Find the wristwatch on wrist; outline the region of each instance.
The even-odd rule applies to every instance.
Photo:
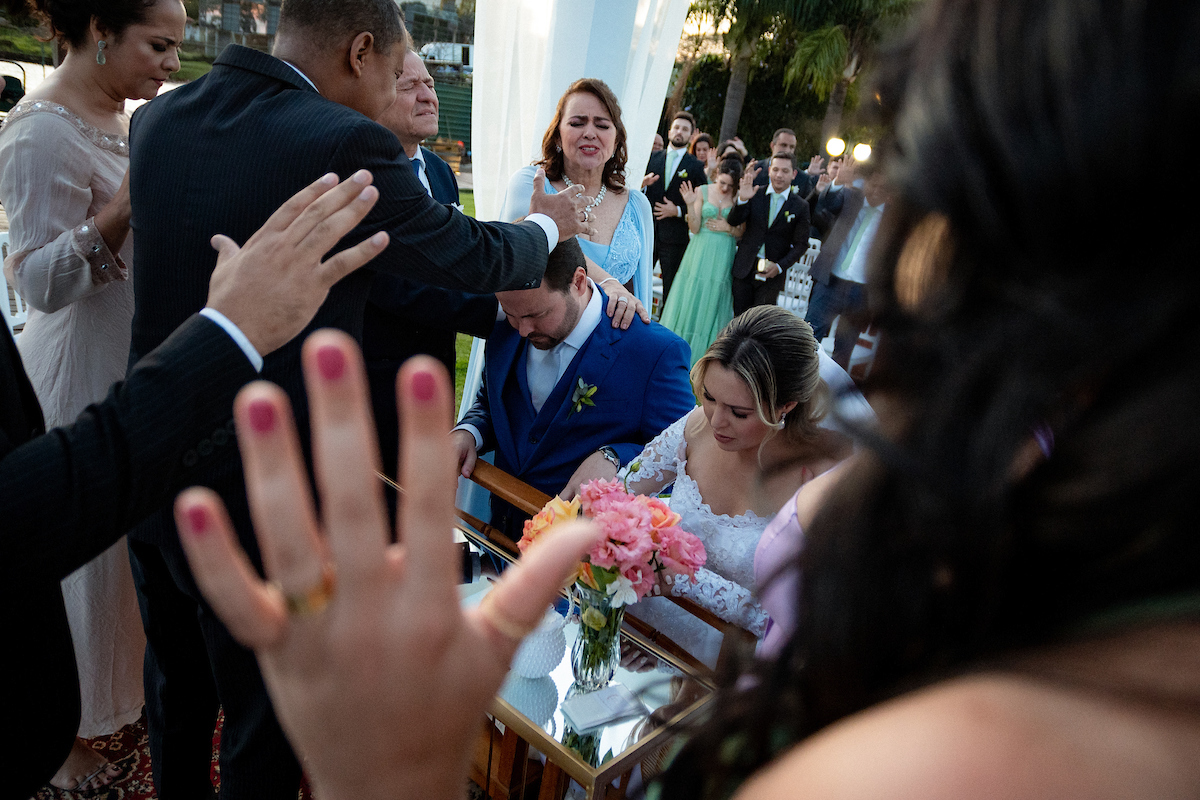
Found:
[[[615,469],[619,471],[622,467],[621,459],[613,447],[605,445],[597,450],[601,455],[613,465]]]

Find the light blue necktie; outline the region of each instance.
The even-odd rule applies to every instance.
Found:
[[[861,218],[858,222],[858,227],[848,247],[844,252],[844,255],[832,272],[842,272],[852,263],[864,234],[874,217],[879,213],[879,208],[864,204]]]
[[[667,155],[666,172],[664,176],[664,186],[672,180],[675,170],[682,155],[682,151],[673,150],[669,150]]]
[[[770,199],[770,207],[768,221],[768,228],[773,224],[784,199],[783,195],[773,193],[769,195]],[[765,249],[765,243],[760,249],[758,255],[759,258],[766,258]]]
[[[773,225],[783,201],[783,195],[777,194],[771,194],[771,200],[770,211],[768,221],[768,226]]]

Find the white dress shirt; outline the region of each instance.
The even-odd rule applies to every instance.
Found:
[[[220,312],[206,306],[199,313],[221,327],[239,347],[250,362],[256,372],[261,373],[264,359],[245,335],[233,322]]]
[[[419,166],[415,171],[416,175],[424,187],[427,193],[432,197],[432,192],[427,173],[427,166],[423,152],[420,146],[418,146],[415,154],[409,160]]]
[[[849,233],[832,271],[833,276],[858,283],[866,284],[866,260],[883,212],[885,203],[877,206],[871,206],[865,200]]]

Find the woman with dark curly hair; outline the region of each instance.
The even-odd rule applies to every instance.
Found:
[[[17,345],[49,427],[71,423],[88,404],[102,400],[112,384],[124,376],[128,360],[133,303],[130,220],[126,99],[152,99],[179,64],[177,50],[183,38],[185,13],[179,0],[37,0],[34,10],[17,0],[6,3],[14,12],[38,12],[67,51],[62,64],[10,111],[0,130],[0,197],[10,223],[10,254],[3,265],[7,277],[32,308]],[[81,679],[83,717],[79,735],[89,737],[110,733],[139,718],[143,701],[141,667],[145,642],[124,539],[62,582]],[[51,784],[65,790],[95,790],[108,783],[118,771],[78,739],[73,752]]]
[[[589,263],[589,276],[609,297],[608,315],[627,324],[635,311],[648,321],[653,253],[653,220],[649,204],[642,191],[629,192],[625,185],[627,151],[625,130],[617,97],[602,80],[587,78],[575,81],[560,98],[553,119],[544,136],[540,161],[516,171],[510,180],[500,219],[515,222],[528,214],[535,173],[539,167],[545,169],[547,193],[571,190],[590,199],[587,213],[594,233],[577,237]]]
[[[1200,798],[1200,345],[1194,329],[1200,307],[1194,201],[1166,202],[1132,253],[1114,235],[1113,167],[1133,153],[1158,151],[1165,131],[1193,130],[1200,120],[1200,5],[1152,0],[928,0],[912,33],[877,62],[878,100],[891,141],[880,148],[892,193],[868,267],[873,310],[881,337],[869,387],[880,421],[807,524],[794,597],[795,631],[774,659],[724,676],[724,687],[650,795],[662,798],[904,798],[1008,800]],[[280,624],[282,601],[238,562],[212,499],[195,491],[176,504],[185,543],[211,599],[258,653],[294,743],[311,757],[313,782],[334,796],[368,784],[393,797],[451,796],[467,773],[468,749],[520,635],[538,626],[547,600],[594,539],[573,525],[545,536],[477,611],[431,611],[430,592],[452,599],[449,482],[436,498],[424,493],[453,473],[453,456],[432,435],[414,440],[410,490],[429,510],[406,520],[404,558],[419,553],[446,575],[435,590],[412,562],[397,576],[368,466],[354,467],[356,441],[370,441],[368,406],[342,382],[322,382],[310,369],[317,434],[348,443],[324,458],[326,506],[361,501],[326,514],[325,535],[350,551],[333,559],[358,573],[352,590],[336,595],[317,619]],[[296,492],[276,487],[280,474],[307,485],[299,458],[279,458],[292,436],[243,438],[263,465],[250,484],[268,493],[257,508],[264,542],[300,548],[311,576],[326,550],[310,517],[286,523]],[[422,362],[407,366],[407,413],[444,420],[452,390]],[[1185,159],[1143,176],[1138,190],[1158,198],[1195,184],[1200,167]],[[258,388],[242,397],[239,423],[251,430],[255,403],[282,414],[283,401]],[[346,433],[347,399],[357,401],[357,434]],[[325,333],[309,348],[353,349]],[[363,743],[376,741],[392,747],[385,765]]]

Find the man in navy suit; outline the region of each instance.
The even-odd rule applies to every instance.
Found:
[[[653,208],[654,216],[654,257],[661,267],[663,282],[663,306],[665,302],[689,241],[689,231],[685,216],[686,206],[680,193],[680,185],[687,180],[695,187],[707,183],[705,165],[686,150],[695,126],[694,116],[685,111],[680,111],[673,117],[668,134],[669,146],[664,150],[652,153],[647,166],[647,174],[657,176],[644,190]]]
[[[274,56],[232,44],[224,50],[208,74],[139,108],[130,124],[130,190],[137,269],[133,271],[135,298],[131,359],[147,353],[204,304],[214,260],[207,239],[218,231],[242,242],[286,196],[329,171],[344,177],[363,167],[373,173],[380,200],[344,243],[386,231],[389,244],[372,267],[456,290],[492,291],[538,285],[548,252],[559,239],[583,232],[571,192],[547,196],[535,190],[531,215],[519,225],[482,224],[431,198],[412,170],[396,136],[374,121],[394,102],[408,42],[398,6],[391,0],[285,0],[280,9]],[[211,742],[218,705],[224,712],[220,751],[221,799],[295,800],[302,771],[273,712],[254,656],[236,642],[204,601],[192,577],[169,509],[164,509],[129,533],[129,550],[148,643],[145,670],[148,727],[156,788],[163,797],[192,799],[211,795]],[[361,269],[336,284],[308,328],[336,327],[359,339],[372,273]],[[206,470],[199,480],[223,496],[242,546],[258,568],[262,561],[251,526],[240,460],[234,458]],[[287,391],[307,450],[308,410],[302,379],[299,336],[266,359],[262,375]]]
[[[479,453],[496,450],[495,465],[547,494],[573,497],[581,480],[614,477],[618,468],[636,456],[649,440],[696,406],[689,378],[690,350],[685,342],[657,323],[632,325],[627,331],[602,323],[607,296],[587,278],[583,250],[571,239],[551,252],[541,288],[497,293],[507,321],[497,322],[487,342],[483,382],[474,404],[452,434],[464,476],[469,476]],[[517,540],[525,516],[494,498],[492,524]]]
[[[446,289],[379,272],[375,277],[367,301],[363,323],[363,347],[384,472],[395,479],[399,431],[395,389],[396,374],[404,361],[417,354],[429,354],[442,362],[451,376],[455,375],[455,339],[458,331],[484,339],[496,321],[497,302],[493,294],[476,294]],[[420,142],[437,134],[439,126],[439,105],[434,83],[419,55],[409,50],[397,86],[397,99],[377,121],[397,136],[415,174],[436,202],[455,206],[459,205],[459,190],[453,169]]]
[[[807,249],[810,231],[808,202],[798,193],[792,183],[795,172],[794,155],[779,152],[771,158],[769,174],[770,187],[765,191],[755,182],[756,172],[752,170],[743,175],[737,201],[728,216],[729,225],[748,224],[738,245],[732,268],[733,309],[735,316],[754,306],[775,304],[786,279],[786,271],[802,257]],[[765,271],[758,271],[760,259],[765,260]]]

